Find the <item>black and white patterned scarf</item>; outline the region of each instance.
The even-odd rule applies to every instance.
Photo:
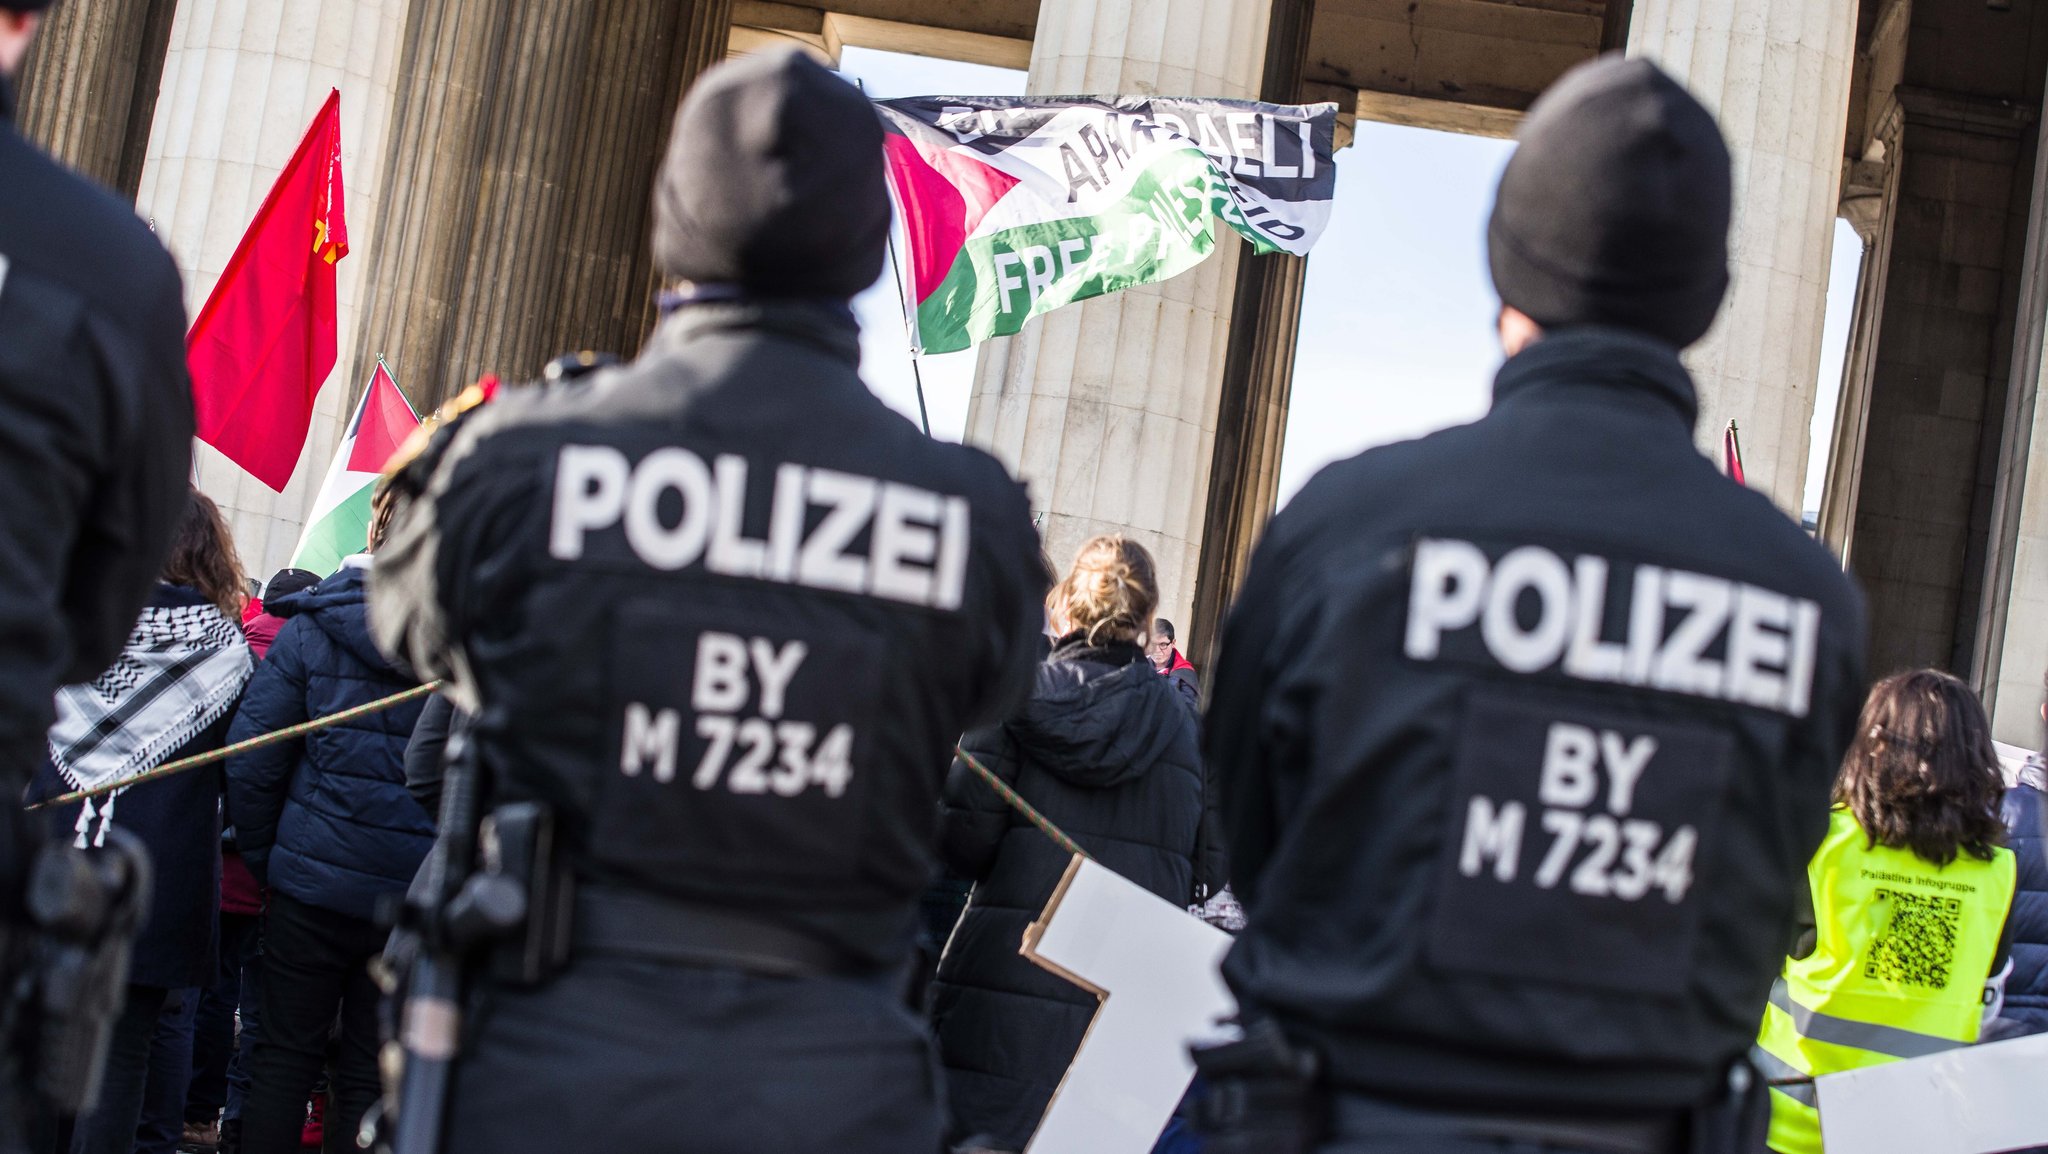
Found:
[[[241,632],[215,605],[203,604],[148,605],[114,664],[90,683],[62,687],[57,694],[57,718],[47,737],[51,760],[64,781],[73,789],[93,789],[129,779],[156,766],[222,716],[234,704],[253,670],[253,659]]]

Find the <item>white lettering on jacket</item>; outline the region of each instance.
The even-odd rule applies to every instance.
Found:
[[[1820,621],[1818,604],[1755,586],[1684,570],[1637,564],[1628,590],[1614,590],[1610,580],[1615,564],[1592,554],[1568,559],[1535,544],[1514,548],[1494,561],[1475,543],[1453,539],[1423,539],[1416,545],[1403,651],[1413,660],[1439,660],[1446,636],[1474,629],[1487,655],[1506,670],[1527,675],[1552,670],[1578,680],[1638,686],[1753,705],[1804,718],[1810,708]],[[1628,598],[1627,629],[1623,638],[1602,637],[1607,604],[1616,596]]]
[[[750,470],[746,457],[724,453],[708,463],[691,450],[673,446],[656,449],[633,464],[621,449],[604,445],[566,445],[559,451],[549,534],[549,554],[567,562],[583,558],[589,535],[620,529],[633,555],[651,568],[674,572],[701,561],[709,573],[865,595],[946,610],[958,609],[963,601],[970,507],[965,498],[834,470],[784,463],[773,469],[767,537],[753,538],[744,535]],[[663,500],[673,493],[681,502],[674,521],[664,520]],[[850,547],[867,530],[869,546],[863,555]],[[811,526],[812,509],[824,512]]]

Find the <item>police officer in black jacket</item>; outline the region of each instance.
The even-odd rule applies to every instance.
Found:
[[[89,680],[104,669],[124,644],[154,581],[185,503],[193,419],[183,344],[185,317],[178,273],[169,256],[126,202],[56,163],[22,137],[13,122],[12,76],[46,0],[0,0],[0,791],[16,797],[42,758],[57,686]]]
[[[880,275],[889,216],[879,122],[860,93],[799,53],[768,53],[725,65],[700,79],[681,108],[656,194],[656,259],[684,288],[640,359],[569,390],[517,390],[471,413],[440,448],[423,496],[399,507],[370,595],[379,638],[429,676],[448,676],[498,803],[538,799],[554,806],[579,885],[567,968],[532,989],[486,985],[456,1078],[447,1138],[458,1154],[578,1149],[906,1154],[937,1149],[942,1121],[927,1037],[901,1002],[918,898],[933,871],[938,793],[958,734],[1002,717],[1030,686],[1045,583],[1023,489],[988,455],[927,439],[862,386],[850,298]]]
[[[184,511],[194,418],[184,355],[185,314],[176,266],[127,203],[58,164],[24,139],[15,126],[12,82],[48,0],[0,0],[0,795],[11,800],[0,828],[0,979],[14,1036],[0,1038],[0,1149],[12,1149],[26,1118],[48,1104],[68,1113],[88,1105],[104,1054],[107,1007],[118,1007],[125,957],[143,901],[146,862],[139,846],[116,837],[92,860],[41,840],[15,803],[45,755],[57,687],[94,679],[113,661],[136,623]],[[35,900],[25,900],[31,868],[38,881]],[[22,999],[41,1003],[37,1022]],[[44,1097],[25,1094],[25,1076]]]
[[[1786,943],[1807,860],[1826,828],[1829,788],[1863,692],[1864,619],[1859,597],[1834,561],[1764,497],[1727,479],[1695,449],[1696,391],[1677,354],[1707,331],[1727,283],[1730,159],[1710,114],[1650,63],[1609,57],[1570,73],[1533,107],[1502,181],[1488,239],[1508,357],[1487,418],[1416,441],[1377,448],[1323,470],[1271,523],[1225,631],[1208,722],[1207,753],[1223,783],[1238,890],[1251,921],[1224,966],[1252,1034],[1275,1058],[1246,1079],[1254,1106],[1223,1128],[1268,1131],[1267,1150],[1677,1152],[1761,1147],[1754,1073],[1743,1063]]]

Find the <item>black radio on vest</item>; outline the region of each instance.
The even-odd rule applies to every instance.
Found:
[[[1860,598],[1838,564],[1764,496],[1724,477],[1694,446],[1699,400],[1678,351],[1705,333],[1728,281],[1729,157],[1709,113],[1649,63],[1607,58],[1569,73],[1532,108],[1503,178],[1489,238],[1507,359],[1487,418],[1419,440],[1377,448],[1323,470],[1270,524],[1226,628],[1212,686],[1206,753],[1223,788],[1237,886],[1249,923],[1224,965],[1254,1040],[1284,1063],[1246,1051],[1203,1054],[1202,1065],[1239,1084],[1210,1122],[1221,1149],[1457,1154],[1525,1148],[1679,1154],[1761,1149],[1766,1098],[1745,1057],[1784,952],[1807,861],[1826,831],[1829,789],[1863,696],[1864,621]]]
[[[770,52],[707,72],[683,103],[657,193],[656,257],[686,290],[633,364],[598,369],[571,387],[513,388],[442,431],[394,483],[400,501],[371,600],[381,643],[448,683],[458,705],[478,719],[467,735],[489,817],[470,867],[478,878],[517,877],[527,899],[493,958],[467,963],[477,976],[461,1028],[441,1145],[460,1154],[656,1149],[731,1154],[811,1149],[880,1154],[938,1147],[941,1119],[925,1036],[899,1002],[919,897],[932,873],[937,796],[958,734],[1000,717],[1030,685],[1045,582],[1023,488],[983,452],[929,440],[870,393],[857,376],[858,332],[846,299],[879,275],[888,220],[879,122],[859,92],[801,55]],[[488,915],[488,885],[459,887]]]

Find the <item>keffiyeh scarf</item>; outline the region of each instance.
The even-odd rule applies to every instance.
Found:
[[[220,718],[234,704],[253,670],[253,660],[239,629],[211,604],[146,606],[115,664],[91,682],[61,688],[56,695],[57,716],[47,738],[51,760],[64,781],[73,789],[94,789],[126,781],[152,768]],[[92,821],[94,808],[89,800],[81,817],[81,832]],[[100,817],[110,816],[113,795],[107,796]]]

